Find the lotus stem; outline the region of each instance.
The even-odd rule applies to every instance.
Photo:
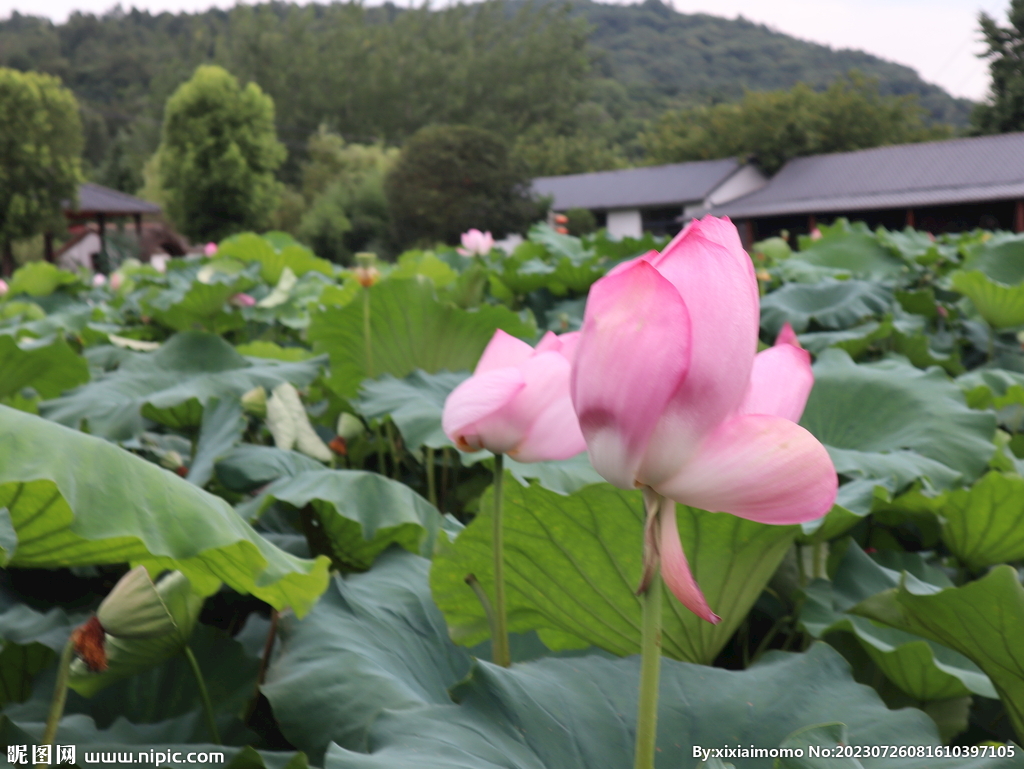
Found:
[[[190,647],[186,644],[183,649],[183,653],[188,661],[198,688],[208,729],[213,743],[219,745],[221,742],[208,692],[202,672]]]
[[[70,674],[70,666],[74,658],[74,641],[70,637],[61,654],[58,664],[58,672],[50,707],[41,741],[41,745],[53,745],[55,741],[57,730],[65,708]]]
[[[363,288],[363,331],[365,350],[367,378],[374,378],[374,371],[372,354],[371,333],[370,294],[369,288]]]
[[[425,466],[427,478],[428,499],[434,507],[438,507],[438,503],[435,474],[435,449],[428,447],[426,449]]]
[[[451,464],[451,453],[448,447],[442,447],[442,454],[440,501],[446,509],[448,506],[448,490],[449,468]],[[446,512],[443,508],[440,512]]]
[[[503,522],[503,454],[496,454],[494,465],[494,508],[492,537],[494,565],[494,592],[495,596],[494,609],[495,618],[492,642],[492,658],[494,663],[508,668],[511,663],[507,630],[504,573]]]
[[[392,459],[392,471],[391,476],[393,480],[398,480],[400,472],[400,450],[395,435],[393,423],[389,420],[384,422],[384,428],[388,443]]]
[[[378,462],[377,472],[383,475],[386,475],[385,453],[384,446],[384,436],[383,431],[379,425],[374,429],[376,440],[376,451]]]
[[[634,769],[653,769],[656,749],[657,721],[661,651],[662,642],[661,635],[662,585],[660,564],[655,566],[655,572],[646,590],[641,594],[642,610],[642,630],[640,679]]]
[[[495,615],[493,607],[486,593],[475,574],[470,573],[464,579],[465,583],[471,588],[481,604],[486,616],[491,633],[492,640],[497,636]],[[492,653],[493,651],[493,640],[492,642]]]

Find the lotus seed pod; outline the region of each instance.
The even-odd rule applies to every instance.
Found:
[[[246,413],[262,418],[265,418],[267,414],[267,394],[264,386],[259,386],[247,392],[242,396],[241,401],[243,409]]]

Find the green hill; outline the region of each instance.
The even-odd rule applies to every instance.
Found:
[[[626,143],[646,121],[669,107],[734,100],[746,90],[784,89],[802,81],[820,88],[854,68],[876,79],[883,94],[916,94],[935,121],[964,125],[971,104],[922,81],[911,69],[856,51],[838,51],[789,37],[748,21],[678,13],[657,0],[622,6],[579,0],[570,10],[552,1],[530,5],[515,0],[505,5],[489,3],[440,9],[403,10],[389,4],[368,9],[356,4],[306,5],[272,3],[192,14],[162,14],[116,9],[101,16],[75,14],[64,24],[16,14],[0,23],[0,66],[47,71],[60,76],[82,103],[87,139],[86,160],[94,178],[129,191],[140,187],[142,165],[157,145],[164,101],[201,63],[217,62],[244,80],[254,80],[276,100],[279,134],[292,154],[284,176],[295,179],[307,137],[323,122],[353,141],[399,142],[420,126],[433,122],[468,123],[496,130],[512,138],[531,131],[539,135],[569,135],[583,126],[605,121],[604,135]]]

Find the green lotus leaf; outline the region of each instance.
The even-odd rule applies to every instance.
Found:
[[[940,643],[970,659],[989,676],[1004,706],[1018,738],[1024,737],[1024,655],[1019,644],[1010,640],[1024,637],[1024,590],[1015,569],[1007,565],[994,567],[984,578],[960,587],[938,590],[905,577],[899,586],[871,597],[852,608],[851,612]]]
[[[228,489],[239,492],[249,492],[283,477],[290,477],[309,470],[318,471],[324,469],[321,463],[296,451],[286,451],[273,447],[248,444],[241,444],[236,446],[215,464],[215,472],[218,479]]]
[[[23,293],[35,297],[49,296],[61,286],[77,283],[79,279],[75,274],[58,268],[49,262],[41,261],[32,261],[18,268],[14,273],[10,282],[8,294],[13,297]]]
[[[502,306],[484,306],[470,312],[438,301],[432,284],[425,280],[386,280],[369,289],[371,350],[372,364],[368,365],[364,335],[363,300],[357,300],[341,308],[329,307],[313,315],[309,329],[309,338],[314,344],[315,351],[329,353],[331,366],[329,385],[342,397],[355,397],[362,381],[385,373],[401,378],[421,369],[426,372],[472,370],[495,331],[500,328],[515,336],[533,338],[536,329]]]
[[[18,343],[13,336],[0,335],[0,399],[19,393],[24,387],[33,387],[43,398],[51,398],[59,395],[63,392],[89,381],[89,369],[85,360],[74,352],[61,338],[42,344],[35,342]]]
[[[186,479],[198,486],[204,486],[213,476],[216,462],[227,455],[241,440],[248,423],[241,406],[238,400],[211,398],[202,414],[202,420],[194,455],[192,459]]]
[[[761,298],[761,327],[773,339],[787,321],[798,334],[807,331],[812,323],[823,329],[838,330],[851,328],[869,318],[880,316],[891,310],[894,299],[891,291],[878,283],[858,280],[838,281],[830,278],[813,284],[795,283],[786,285]]]
[[[360,471],[341,471],[321,469],[281,479],[272,484],[258,497],[239,508],[241,514],[251,519],[257,518],[272,504],[283,503],[307,515],[301,524],[309,536],[323,537],[321,552],[329,553],[336,566],[346,571],[369,569],[378,555],[392,544],[428,556],[432,554],[443,520],[437,509],[407,486],[375,473]],[[314,536],[309,530],[311,526],[318,530]],[[315,515],[315,524],[309,510]]]
[[[6,407],[0,407],[0,421],[5,439],[0,446],[0,508],[6,508],[18,542],[13,554],[0,550],[0,561],[7,557],[9,567],[42,568],[125,563],[143,564],[154,573],[168,568],[182,571],[200,593],[211,594],[223,582],[240,592],[250,593],[280,609],[290,605],[299,614],[305,613],[325,588],[328,560],[307,561],[289,556],[260,537],[221,499],[110,443]]]
[[[314,255],[309,249],[294,241],[288,242],[250,233],[243,233],[224,240],[218,245],[217,257],[229,257],[248,262],[259,262],[261,278],[270,285],[276,285],[285,267],[289,268],[299,278],[312,270],[327,276],[334,275],[334,268],[331,263]]]
[[[401,434],[406,444],[414,449],[425,445],[434,449],[454,446],[442,430],[441,421],[445,401],[452,390],[469,376],[468,372],[451,373],[447,371],[431,374],[418,370],[402,379],[387,374],[374,380],[365,380],[360,387],[360,396],[351,402],[357,412],[369,420],[377,420],[390,417]]]
[[[323,600],[304,621],[282,618],[282,653],[272,662],[263,690],[287,739],[317,762],[331,769],[540,769],[618,769],[632,764],[639,658],[607,659],[595,655],[521,663],[507,669],[475,661],[448,640],[445,625],[425,586],[428,563],[413,554],[391,550],[367,573],[335,580]],[[915,709],[889,711],[870,688],[853,683],[846,661],[824,644],[814,644],[806,654],[768,653],[759,664],[739,672],[663,659],[658,724],[658,766],[694,767],[693,746],[736,746],[773,748],[802,727],[828,722],[845,723],[852,744],[937,744],[938,735],[929,717]],[[897,759],[869,763],[870,769],[928,767],[925,760]],[[743,767],[771,769],[771,757],[743,760]],[[1012,766],[1006,762],[975,762],[972,766]]]
[[[589,485],[566,497],[535,485],[505,484],[504,510],[507,607],[510,631],[538,630],[542,640],[552,649],[577,648],[592,645],[622,656],[640,651],[641,604],[634,593],[640,577],[644,512],[640,491],[622,491],[607,484]],[[710,664],[751,608],[792,542],[799,528],[769,526],[731,516],[679,506],[677,517],[688,561],[712,609],[723,617],[717,626],[696,618],[666,590],[662,649],[668,657]],[[480,512],[450,546],[441,545],[430,576],[435,599],[446,616],[453,640],[471,647],[489,636],[486,615],[464,577],[473,573],[486,591],[491,591],[493,570],[491,551],[491,493],[481,499]]]
[[[286,363],[264,359],[246,359],[219,337],[203,332],[183,332],[169,339],[160,349],[150,353],[134,353],[123,362],[118,369],[43,405],[41,411],[47,418],[75,428],[86,422],[90,433],[124,441],[143,432],[145,416],[178,429],[199,427],[202,419],[202,406],[210,397],[238,398],[258,385],[270,389],[285,381],[301,387],[308,384],[318,375],[323,359],[317,358],[302,362]]]
[[[800,423],[828,448],[841,477],[873,479],[895,494],[920,477],[939,489],[972,482],[984,472],[994,452],[995,415],[968,409],[960,389],[938,370],[921,371],[899,357],[868,364],[855,364],[844,351],[832,349],[824,351],[814,366],[815,383]]]
[[[793,272],[800,263],[822,270],[832,270],[837,274],[879,281],[897,278],[909,272],[907,264],[901,259],[893,255],[862,222],[850,224],[843,219],[832,225],[820,227],[823,237],[818,240],[800,238],[801,251],[782,263],[782,269]]]
[[[968,247],[968,257],[964,264],[964,270],[976,270],[982,272],[992,280],[1005,285],[1015,285],[1024,281],[1024,236],[1018,233],[997,232]]]
[[[969,298],[980,315],[994,328],[1006,328],[1024,324],[1024,284],[1008,285],[993,280],[979,270],[954,272],[951,277],[952,287]]]

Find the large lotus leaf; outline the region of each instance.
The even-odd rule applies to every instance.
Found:
[[[323,469],[322,463],[296,451],[278,449],[274,447],[249,444],[241,444],[236,446],[215,464],[215,472],[218,479],[227,489],[239,492],[249,492],[283,477],[291,477],[305,471]]]
[[[342,397],[351,397],[357,394],[359,386],[364,379],[387,373],[402,378],[419,369],[428,372],[472,370],[496,330],[500,328],[513,335],[530,338],[536,330],[505,307],[484,306],[470,312],[437,300],[433,285],[427,280],[386,280],[369,289],[372,366],[367,364],[364,334],[364,301],[358,300],[340,308],[329,307],[313,315],[309,330],[309,339],[314,342],[316,351],[329,353],[331,366],[330,386]]]
[[[871,559],[854,543],[850,543],[837,568],[834,584],[822,579],[816,580],[805,588],[806,601],[800,613],[801,624],[815,639],[836,631],[851,632],[871,658],[889,679],[910,696],[919,701],[943,700],[975,694],[993,698],[997,695],[988,677],[967,658],[929,639],[887,626],[879,625],[865,618],[845,613],[847,609],[881,591],[899,585],[900,572],[883,567]],[[926,583],[939,588],[950,584],[942,573],[920,564],[915,570],[934,581]],[[905,555],[920,558],[916,554]]]
[[[331,742],[356,750],[365,749],[367,728],[381,711],[451,703],[446,690],[466,675],[471,660],[467,652],[449,642],[443,617],[432,602],[427,587],[428,560],[394,549],[383,554],[370,572],[334,579],[320,602],[303,621],[281,618],[281,650],[268,670],[262,690],[271,703],[276,718],[288,740],[318,759]]]
[[[226,303],[229,298],[243,290],[245,286],[232,282],[217,282],[208,284],[197,280],[193,282],[184,290],[168,289],[158,293],[149,301],[143,303],[143,309],[162,325],[178,331],[201,330],[220,333],[241,327],[244,322],[241,315]]]
[[[471,667],[468,654],[448,641],[444,621],[425,588],[427,562],[413,555],[392,549],[368,573],[337,580],[306,620],[282,619],[282,650],[271,666],[263,690],[287,739],[317,762],[327,747],[325,766],[340,769],[426,769],[460,767],[467,769],[619,769],[632,761],[639,659],[609,660],[595,655],[517,664],[506,670],[479,661]],[[693,746],[751,745],[774,747],[799,728],[824,721],[845,722],[854,742],[885,744],[934,743],[938,738],[928,718],[917,710],[888,711],[871,689],[852,682],[846,662],[825,645],[817,644],[805,655],[768,654],[759,665],[740,673],[666,660],[662,662],[658,767],[694,767]],[[872,768],[927,766],[919,761],[874,762]],[[744,761],[743,766],[769,768],[772,759]],[[470,678],[452,688],[470,669]]]
[[[261,277],[267,284],[276,285],[285,267],[289,267],[296,276],[300,277],[308,272],[313,271],[329,276],[333,276],[334,270],[330,262],[315,256],[310,250],[295,242],[287,243],[251,233],[244,233],[224,240],[219,245],[217,253],[218,257],[229,257],[249,262],[259,262],[261,266]]]
[[[204,411],[196,449],[186,479],[198,486],[204,486],[213,476],[216,462],[227,455],[240,440],[248,424],[239,401],[225,399],[210,399],[208,406]]]
[[[57,656],[53,650],[37,641],[26,644],[0,643],[0,711],[10,703],[21,703],[31,695],[33,682],[37,674],[53,664]]]
[[[1008,285],[994,281],[979,270],[959,271],[951,276],[952,287],[969,298],[980,315],[994,328],[1006,328],[1024,324],[1024,284]]]
[[[43,398],[52,398],[71,388],[89,381],[89,370],[86,361],[78,355],[61,339],[53,340],[43,344],[32,342],[20,346],[13,336],[0,335],[0,399],[18,393],[22,388],[33,387]]]
[[[47,418],[76,428],[85,420],[91,433],[113,439],[128,439],[143,431],[145,416],[179,427],[199,427],[202,417],[202,404],[212,397],[237,398],[254,387],[263,386],[269,390],[285,381],[303,387],[317,377],[323,358],[287,363],[264,359],[248,359],[240,355],[220,337],[202,332],[183,332],[170,339],[157,351],[132,355],[115,371],[56,399],[43,403],[41,411]]]
[[[907,227],[902,231],[889,231],[880,227],[876,232],[876,236],[879,242],[908,262],[924,265],[930,265],[944,258],[951,261],[956,261],[957,255],[956,247],[947,243],[938,242],[928,233]]]
[[[375,473],[321,469],[317,471],[308,471],[289,478],[283,478],[269,486],[259,497],[243,506],[240,511],[251,518],[257,517],[273,503],[284,503],[300,510],[310,505],[313,509],[328,543],[335,565],[347,571],[369,569],[378,555],[392,544],[428,556],[432,554],[443,520],[437,509],[407,486]]]
[[[898,587],[875,595],[852,608],[851,612],[936,641],[969,658],[988,675],[1000,696],[1018,738],[1024,737],[1024,648],[1019,641],[1024,635],[1024,589],[1014,567],[1004,565],[993,568],[984,578],[960,587],[938,590],[906,577]]]
[[[828,269],[853,277],[874,280],[884,280],[896,278],[908,272],[909,268],[902,260],[896,257],[861,223],[850,225],[840,222],[830,227],[822,227],[823,238],[815,241],[801,239],[801,251],[782,264],[792,269],[796,262],[802,262],[813,267]]]
[[[1024,281],[1024,235],[1016,233],[999,232],[968,248],[969,257],[964,264],[964,269],[981,271],[994,281],[1007,285],[1015,285]]]
[[[451,373],[447,371],[431,374],[417,370],[402,380],[387,374],[375,380],[367,380],[362,383],[359,397],[351,402],[356,410],[368,419],[375,420],[390,416],[408,446],[415,448],[422,446],[438,448],[455,446],[441,429],[441,420],[445,401],[452,390],[469,376],[468,372]]]
[[[0,549],[0,562],[7,560],[10,567],[48,568],[132,562],[145,564],[152,572],[171,568],[182,571],[200,593],[213,593],[222,581],[240,592],[252,594],[280,609],[290,605],[299,614],[305,613],[323,590],[327,579],[328,560],[307,561],[290,556],[261,538],[223,500],[108,442],[5,407],[0,407],[0,422],[5,439],[0,446],[0,508],[5,508],[18,541],[13,553]]]
[[[877,479],[896,493],[916,478],[926,478],[936,487],[947,488],[958,483],[970,483],[984,472],[995,449],[992,439],[996,428],[994,414],[969,410],[959,389],[939,370],[920,371],[898,357],[869,364],[855,364],[844,351],[832,349],[824,351],[814,366],[815,383],[801,421],[829,450],[840,476]]]
[[[50,295],[61,286],[78,282],[77,276],[70,272],[58,268],[53,264],[42,261],[34,261],[26,264],[15,271],[9,285],[9,295],[27,294],[34,297],[41,297]]]
[[[884,314],[890,310],[894,301],[892,291],[877,283],[859,280],[840,281],[828,279],[813,284],[795,283],[786,285],[761,298],[761,326],[770,337],[774,338],[787,321],[798,334],[806,331],[812,323],[824,329],[840,330],[852,327],[866,319]]]
[[[644,513],[640,491],[623,491],[606,484],[590,485],[566,497],[539,487],[505,483],[504,520],[508,629],[521,632],[536,629],[549,648],[558,649],[593,645],[619,655],[635,654],[640,648],[641,606],[634,592],[640,579]],[[722,616],[721,624],[713,625],[697,618],[666,590],[662,648],[668,657],[710,664],[757,599],[792,542],[798,528],[770,526],[730,516],[679,506],[677,517],[688,561],[713,610]],[[435,599],[446,616],[454,640],[467,645],[477,644],[489,635],[486,615],[464,577],[473,573],[485,590],[492,591],[491,521],[492,499],[490,490],[481,500],[480,513],[450,546],[441,546],[430,575]]]

